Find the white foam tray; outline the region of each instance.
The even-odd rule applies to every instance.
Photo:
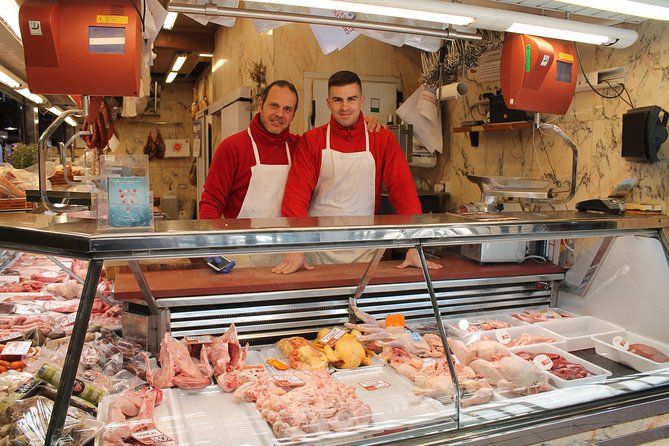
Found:
[[[580,358],[561,349],[554,345],[548,344],[539,344],[516,348],[515,351],[525,351],[536,354],[541,353],[551,353],[560,355],[566,360],[573,363],[579,364],[593,375],[582,378],[570,380],[566,380],[559,377],[549,371],[544,371],[548,377],[549,383],[558,388],[570,387],[587,384],[601,383],[605,381],[607,377],[611,375],[611,372],[601,367]]]
[[[504,331],[510,335],[512,341],[518,338],[525,333],[543,337],[552,338],[553,340],[550,344],[561,346],[565,344],[565,338],[555,333],[546,330],[536,325],[527,324],[506,329],[502,329],[483,332],[478,332],[470,335],[465,339],[465,343],[469,344],[478,340],[484,336],[491,337],[491,340],[498,341],[497,335]],[[526,346],[511,347],[507,346],[510,350],[522,348]]]
[[[390,367],[382,366],[371,366],[352,370],[340,370],[332,374],[334,379],[355,388],[356,396],[362,401],[369,405],[371,409],[374,428],[384,428],[393,429],[405,425],[426,422],[448,417],[456,413],[453,404],[445,405],[433,398],[414,395],[414,384],[394,371]],[[372,380],[381,380],[391,385],[375,390],[365,390],[360,383]]]
[[[669,345],[628,331],[618,334],[608,334],[593,336],[596,353],[611,360],[615,361],[633,368],[638,371],[645,372],[669,368],[669,363],[659,363],[631,352],[622,349],[613,345],[612,341],[615,336],[622,336],[631,344],[638,343],[642,343],[658,349],[662,353],[669,357]]]
[[[443,321],[445,327],[449,330],[447,334],[457,337],[464,337],[476,333],[490,331],[492,330],[480,330],[480,329],[469,331],[461,330],[458,325],[461,320],[466,319],[471,325],[477,321],[487,319],[493,319],[507,323],[513,327],[516,326],[524,326],[528,324],[507,314],[496,313],[494,314],[479,314],[447,319]]]
[[[571,319],[556,320],[534,324],[540,327],[563,337],[566,342],[562,347],[564,350],[571,351],[586,349],[594,347],[594,342],[592,336],[620,333],[625,332],[623,328],[605,321],[589,316],[584,316]]]

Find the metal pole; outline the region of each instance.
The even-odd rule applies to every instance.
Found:
[[[103,262],[102,260],[90,260],[86,278],[64,364],[45,440],[45,446],[54,446],[58,445],[63,430],[76,375],[83,347],[85,337]]]

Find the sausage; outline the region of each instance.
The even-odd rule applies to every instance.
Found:
[[[103,100],[101,107],[101,111],[104,125],[107,131],[106,132],[107,140],[111,139],[114,133],[113,119],[111,115],[111,110],[108,104]]]
[[[107,131],[103,117],[102,113],[99,113],[96,121],[98,124],[100,132],[100,142],[98,146],[97,147],[101,149],[103,149],[107,146],[108,140]]]

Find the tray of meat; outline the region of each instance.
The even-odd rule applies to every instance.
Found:
[[[527,323],[511,316],[507,314],[475,314],[477,315],[464,316],[457,318],[452,318],[444,320],[444,325],[448,330],[448,336],[463,337],[475,332],[488,331],[498,329],[504,329],[522,325],[527,325]]]
[[[565,339],[559,335],[548,331],[538,326],[528,325],[523,325],[509,328],[471,334],[465,341],[468,344],[477,340],[491,340],[499,342],[509,349],[520,348],[524,346],[538,344],[552,344],[560,346],[565,344]]]
[[[350,386],[354,387],[357,398],[371,407],[372,420],[374,428],[387,429],[397,428],[403,425],[420,423],[450,416],[454,413],[454,405],[444,405],[435,399],[427,396],[417,396],[414,391],[414,384],[396,373],[390,367],[382,366],[372,366],[354,370],[341,370],[333,373],[333,379]]]
[[[543,308],[541,309],[531,309],[520,311],[516,311],[508,313],[513,317],[524,322],[532,324],[555,320],[568,319],[580,317],[574,313],[558,308]]]
[[[662,369],[669,367],[669,344],[664,343],[627,331],[619,334],[609,334],[593,336],[596,353],[609,359],[626,365],[633,368],[638,371],[644,372]]]
[[[590,316],[586,316],[564,320],[557,320],[541,323],[540,327],[564,338],[566,343],[561,347],[565,350],[572,351],[586,349],[595,347],[591,336],[623,333],[624,329],[618,326],[602,320]]]
[[[558,388],[568,387],[586,384],[601,383],[605,381],[612,373],[609,371],[558,348],[553,345],[533,345],[514,351],[513,354],[535,363],[547,373],[550,385],[551,384]],[[534,359],[539,355],[545,355],[551,360],[546,364],[540,360],[545,358]]]

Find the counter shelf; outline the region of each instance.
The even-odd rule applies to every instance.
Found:
[[[201,257],[214,254],[265,253],[296,251],[314,251],[326,249],[417,247],[422,261],[424,278],[439,327],[443,328],[430,274],[425,265],[423,246],[434,246],[491,241],[498,237],[520,240],[538,240],[629,235],[654,236],[661,239],[667,249],[667,216],[608,216],[564,211],[536,214],[519,214],[516,221],[477,221],[454,215],[391,216],[336,218],[273,219],[223,221],[195,221],[157,222],[155,228],[149,231],[98,231],[95,221],[70,219],[66,216],[0,216],[0,247],[4,248],[75,257],[89,260],[88,271],[55,405],[47,436],[46,444],[56,444],[64,422],[65,407],[72,388],[102,264],[105,259],[130,259],[180,257]],[[669,393],[661,378],[654,377],[661,384],[649,397],[651,401]],[[448,434],[427,428],[423,431],[427,440],[433,435],[458,436],[460,431]],[[592,413],[603,406],[621,404],[617,400],[593,405]],[[623,395],[623,399],[630,399],[630,395]]]

